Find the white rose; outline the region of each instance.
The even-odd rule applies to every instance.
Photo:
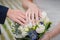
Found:
[[[33,24],[30,22],[28,25],[29,28],[32,28]]]
[[[26,32],[22,32],[22,36],[24,37],[28,35],[28,33]]]
[[[49,22],[49,18],[47,17],[45,17],[44,21],[45,23]]]
[[[48,14],[44,11],[42,11],[42,18],[44,19],[47,15]]]
[[[24,30],[23,26],[19,26],[18,31],[19,29],[22,33]]]
[[[13,23],[11,23],[11,27],[14,27],[16,25]]]
[[[24,31],[27,31],[25,32],[29,31],[29,29],[27,26],[25,29],[24,27]]]
[[[26,33],[27,29],[25,27],[21,26],[18,28],[22,33],[20,37],[22,37],[22,38],[26,36],[27,35],[27,31]]]
[[[19,34],[20,35],[13,35],[17,38],[23,38],[23,36]]]
[[[37,26],[36,32],[39,33],[43,33],[45,29],[45,26],[41,25],[40,24],[38,28]]]

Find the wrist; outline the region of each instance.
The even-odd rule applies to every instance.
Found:
[[[34,4],[30,1],[26,0],[22,2],[22,6],[27,9],[32,5]]]
[[[32,2],[34,1],[32,0],[26,0]]]
[[[7,16],[8,18],[11,13],[13,11],[10,9],[8,9]]]
[[[52,38],[52,34],[51,36],[50,32],[46,32],[45,35],[45,37],[49,38],[48,39]]]

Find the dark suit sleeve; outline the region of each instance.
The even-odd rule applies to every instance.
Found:
[[[8,8],[0,5],[0,24],[4,24],[6,17],[8,9]]]

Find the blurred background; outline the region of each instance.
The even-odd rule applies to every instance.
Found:
[[[50,30],[54,28],[56,24],[60,21],[60,0],[35,0],[37,1],[33,1],[38,5],[38,7],[47,12],[49,17],[52,22],[52,28],[51,26]],[[60,40],[60,34],[58,35],[52,39],[50,40]]]

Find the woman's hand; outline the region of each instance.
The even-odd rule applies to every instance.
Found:
[[[23,14],[23,12],[19,10],[15,10],[9,9],[7,13],[7,16],[12,20],[22,25],[24,25],[26,22],[26,17],[24,12]]]
[[[28,6],[28,8],[26,12],[27,15],[26,15],[28,19],[29,17],[29,21],[33,22],[33,24],[38,23],[36,22],[40,19],[38,18],[41,17],[41,12],[38,7],[34,4],[30,2]]]
[[[40,19],[38,18],[41,17],[41,10],[39,10],[39,9],[32,1],[34,0],[27,0],[23,1],[25,0],[21,0],[22,4],[22,5],[26,10],[26,15],[27,13],[26,18],[28,18],[28,22],[32,22],[33,24],[38,23],[36,22]]]

